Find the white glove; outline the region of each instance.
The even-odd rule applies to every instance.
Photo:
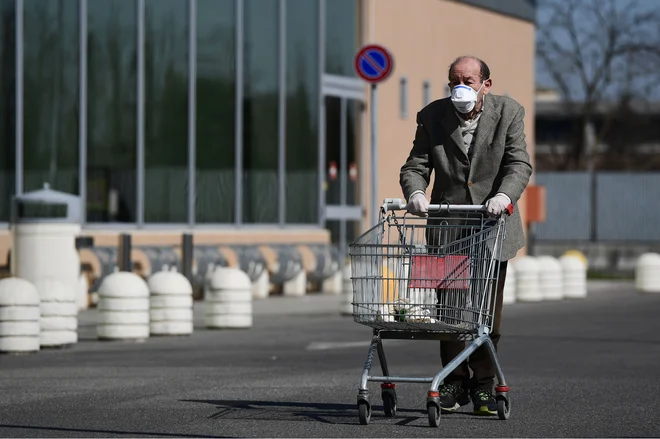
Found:
[[[428,216],[428,208],[430,203],[426,198],[424,193],[419,192],[412,195],[407,205],[407,210],[412,214],[417,216],[424,217]]]
[[[498,193],[493,197],[488,200],[485,205],[489,214],[492,216],[500,216],[504,212],[511,202],[510,198],[506,194]]]

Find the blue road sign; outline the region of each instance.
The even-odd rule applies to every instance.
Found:
[[[376,83],[384,81],[391,73],[393,69],[393,58],[387,49],[379,45],[371,44],[360,49],[356,55],[354,61],[356,71],[361,78],[371,83]]]

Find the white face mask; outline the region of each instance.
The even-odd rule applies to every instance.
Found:
[[[478,91],[476,91],[471,87],[464,85],[458,85],[453,88],[451,98],[453,104],[457,111],[464,114],[472,111],[476,106],[478,94],[486,81],[483,81]]]

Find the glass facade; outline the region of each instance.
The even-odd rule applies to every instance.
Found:
[[[16,169],[16,69],[16,13],[14,0],[0,0],[0,222],[8,222],[10,215],[10,204],[11,196],[15,193]]]
[[[78,195],[79,187],[78,177],[79,163],[79,74],[80,68],[78,0],[24,0],[23,53],[23,171],[23,191],[39,190],[47,181],[53,188]]]
[[[360,0],[22,0],[0,0],[0,222],[8,222],[12,194],[40,189],[46,181],[54,189],[82,196],[87,224],[150,225],[325,225],[322,215],[324,205],[335,200],[355,204],[357,188],[350,180],[347,195],[340,196],[334,186],[327,195],[324,180],[327,143],[342,140],[348,149],[348,166],[355,166],[359,113],[349,101],[343,113],[337,111],[341,98],[332,98],[331,114],[322,115],[326,101],[322,86],[324,73],[355,78],[351,61],[359,45]],[[348,133],[330,132],[344,113]]]
[[[244,0],[243,41],[243,113],[243,161],[243,220],[247,223],[278,223],[279,194],[278,132],[279,126],[279,26],[279,0]]]
[[[197,0],[196,29],[196,58],[195,155],[195,219],[197,223],[233,223],[236,219],[235,213],[236,179],[236,77],[236,0]]]
[[[318,223],[318,182],[319,174],[318,170],[319,114],[319,63],[317,59],[319,40],[317,21],[309,19],[319,15],[319,2],[304,0],[286,0],[286,11],[286,122],[285,126],[287,137],[285,155],[286,159],[285,218],[286,223]]]
[[[145,163],[144,184],[144,221],[148,223],[183,223],[187,222],[188,190],[188,94],[188,41],[189,9],[187,0],[145,0],[144,45],[144,159]]]
[[[136,177],[137,159],[137,12],[134,2],[122,0],[87,0],[87,108],[86,169],[86,206],[88,222],[109,222],[134,223],[137,219]]]
[[[360,24],[359,3],[354,0],[325,0],[326,11],[325,42],[325,67],[326,73],[344,76],[358,76],[354,70],[354,59],[356,43],[359,39]]]

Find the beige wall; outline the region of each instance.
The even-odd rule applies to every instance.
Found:
[[[425,80],[431,82],[431,100],[446,97],[447,71],[450,64],[458,55],[472,55],[482,58],[490,66],[493,83],[492,94],[507,94],[522,104],[526,111],[525,123],[529,152],[533,159],[534,142],[534,69],[535,31],[534,24],[475,7],[446,0],[366,0],[367,43],[376,42],[388,48],[395,58],[395,70],[388,80],[378,87],[378,162],[379,201],[386,197],[402,197],[398,179],[399,170],[410,150],[416,127],[415,116],[423,104],[422,84]],[[404,76],[408,79],[408,116],[402,120],[399,110],[399,80]],[[520,210],[524,208],[524,198],[519,205]]]
[[[159,245],[176,246],[181,244],[182,233],[192,233],[194,243],[204,245],[263,244],[267,245],[274,244],[324,244],[330,242],[329,231],[322,229],[305,229],[295,230],[289,229],[271,230],[255,228],[234,229],[228,228],[214,231],[196,230],[190,232],[183,230],[176,231],[170,230],[157,231],[151,230],[126,230],[122,231],[116,230],[83,230],[81,234],[94,237],[95,246],[118,246],[120,233],[129,233],[132,237],[132,245],[137,246]],[[8,255],[11,244],[11,236],[9,230],[2,230],[0,234],[0,272],[8,270]]]

